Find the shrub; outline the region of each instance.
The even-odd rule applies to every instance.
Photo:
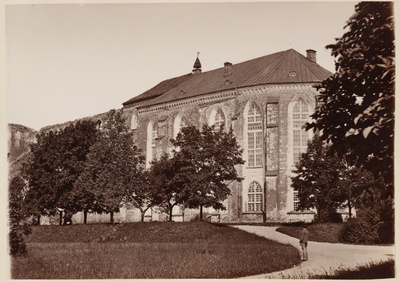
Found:
[[[374,209],[370,208],[366,208],[359,211],[357,218],[352,218],[345,222],[341,231],[339,235],[339,241],[343,242],[359,244],[375,244],[381,242],[379,235],[379,229],[382,224],[380,220],[379,213]]]

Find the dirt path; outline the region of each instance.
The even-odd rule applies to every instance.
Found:
[[[266,278],[305,279],[312,275],[330,274],[339,269],[343,269],[354,268],[358,266],[366,265],[371,262],[378,262],[390,259],[394,259],[395,251],[395,246],[368,246],[326,243],[309,242],[308,248],[309,260],[289,269],[282,271],[245,277],[242,278],[247,279]],[[300,251],[299,240],[276,231],[276,227],[252,226],[233,226],[235,227],[282,243],[294,245]]]

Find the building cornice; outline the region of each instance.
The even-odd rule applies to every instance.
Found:
[[[235,98],[241,95],[247,95],[262,94],[272,89],[283,89],[305,88],[309,88],[319,83],[296,83],[290,84],[284,83],[286,84],[273,84],[252,86],[240,88],[219,92],[206,94],[188,98],[155,105],[141,106],[139,105],[137,106],[138,114],[144,114],[161,112],[163,111],[176,109],[184,107],[196,105],[213,102],[220,102],[229,99]]]

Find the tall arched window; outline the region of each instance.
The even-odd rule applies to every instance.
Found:
[[[250,183],[248,190],[248,202],[247,209],[249,212],[256,211],[262,211],[263,197],[263,193],[262,188],[260,184],[254,181]]]
[[[156,155],[156,142],[158,126],[157,127],[157,122],[151,121],[150,121],[147,126],[147,136],[146,155],[146,168],[150,168],[150,163],[155,159]]]
[[[221,125],[225,124],[225,116],[221,109],[217,109],[219,110],[215,113],[214,124],[215,128],[218,129],[219,129]]]
[[[300,158],[302,153],[306,152],[307,148],[307,143],[309,138],[309,134],[304,128],[305,123],[308,121],[310,115],[307,104],[300,98],[295,104],[293,108],[292,114],[293,134],[293,162],[296,163],[298,162]]]
[[[262,143],[263,139],[262,134],[262,117],[261,112],[258,106],[254,102],[248,110],[247,119],[247,140],[248,166],[253,167],[262,166]]]
[[[151,139],[151,146],[152,156],[152,160],[157,159],[156,141],[158,129],[158,127],[156,121],[153,125]]]

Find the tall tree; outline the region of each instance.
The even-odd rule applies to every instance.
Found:
[[[341,38],[336,39],[336,43],[326,46],[331,50],[336,62],[336,72],[319,86],[318,108],[312,116],[315,120],[308,126],[322,132],[322,139],[332,142],[332,149],[343,155],[351,149],[358,163],[374,173],[383,177],[388,185],[386,194],[393,197],[394,157],[394,80],[395,70],[394,27],[393,2],[361,2],[355,6],[355,13],[348,21],[345,27],[346,31]]]
[[[340,160],[336,155],[331,156],[327,154],[328,146],[324,144],[322,140],[316,135],[309,144],[306,153],[303,153],[299,161],[296,165],[294,172],[296,176],[292,178],[292,185],[294,190],[298,191],[299,203],[300,209],[316,208],[319,220],[328,220],[331,213],[335,212],[338,207],[346,200],[339,184]]]
[[[81,206],[75,202],[71,200],[71,196],[74,192],[74,184],[82,172],[90,147],[94,144],[97,138],[97,131],[95,123],[91,121],[78,121],[77,123],[55,132],[50,131],[49,133],[42,132],[37,135],[37,143],[31,144],[31,154],[28,162],[23,165],[23,177],[28,181],[28,190],[26,195],[25,202],[31,213],[36,215],[45,214],[54,214],[57,208],[64,208],[73,211],[81,210]]]
[[[381,191],[381,201],[385,202],[381,207],[381,221],[386,222],[385,233],[394,234],[394,121],[395,93],[394,89],[395,75],[394,19],[392,2],[368,2],[358,3],[355,8],[355,14],[347,21],[345,34],[340,38],[336,39],[336,43],[326,46],[331,50],[336,62],[336,72],[319,86],[318,108],[312,116],[316,120],[307,127],[322,131],[322,138],[332,143],[332,150],[342,155],[351,150],[354,158],[358,165],[372,172],[376,179],[382,179],[384,184]]]
[[[138,149],[133,143],[133,136],[126,124],[126,120],[123,116],[122,110],[111,110],[103,123],[98,140],[90,149],[83,171],[76,183],[76,191],[74,200],[86,208],[101,213],[110,213],[110,222],[113,223],[113,219],[114,212],[118,212],[120,205],[133,184],[133,179],[139,178],[140,172],[140,166],[143,162],[143,158]]]
[[[178,134],[176,140],[171,140],[175,148],[173,157],[179,165],[179,169],[180,179],[187,179],[186,191],[190,194],[185,205],[191,208],[195,208],[200,207],[200,217],[202,220],[202,211],[203,207],[212,207],[216,209],[226,209],[222,203],[230,194],[229,184],[234,181],[240,181],[243,179],[238,176],[235,166],[245,163],[241,157],[242,151],[238,145],[232,129],[225,131],[223,125],[219,128],[214,128],[213,126],[203,125],[202,131],[193,126],[185,127]]]

